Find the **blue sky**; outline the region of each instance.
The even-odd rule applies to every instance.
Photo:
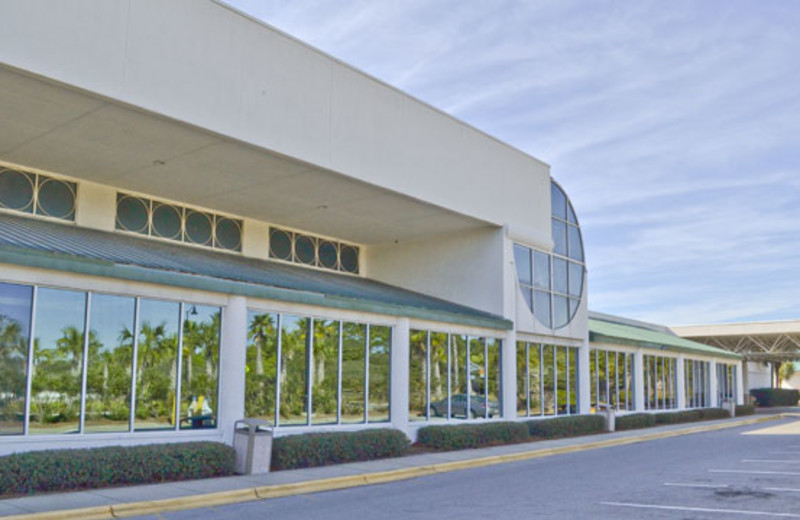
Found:
[[[800,3],[791,0],[615,1],[596,0],[440,1],[231,0],[231,4],[551,164],[553,176],[565,187],[579,214],[587,252],[590,309],[668,324],[791,319],[800,319],[800,32]]]

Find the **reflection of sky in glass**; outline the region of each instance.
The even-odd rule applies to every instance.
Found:
[[[120,344],[122,333],[127,330],[129,332],[133,331],[135,302],[133,298],[111,295],[93,294],[90,321],[90,329],[102,346],[100,351],[110,351]]]
[[[178,330],[179,304],[174,302],[142,299],[140,305],[139,330],[141,331],[144,325],[148,324],[152,329],[161,325],[165,325],[165,337],[177,336]]]
[[[32,287],[12,284],[0,284],[0,315],[6,316],[9,319],[20,323],[23,335],[27,336],[29,331],[30,313],[30,309],[32,297]]]
[[[36,327],[35,335],[39,343],[39,349],[48,349],[55,348],[57,340],[63,337],[65,327],[75,327],[81,334],[83,330],[85,314],[85,293],[58,289],[44,288],[39,288],[37,292]]]
[[[186,316],[186,320],[197,323],[199,325],[205,323],[210,324],[213,320],[213,316],[220,311],[219,307],[196,305],[188,304],[184,306]]]

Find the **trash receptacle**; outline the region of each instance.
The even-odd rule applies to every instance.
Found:
[[[233,444],[236,454],[235,473],[240,474],[260,474],[269,472],[271,460],[272,436],[272,431],[268,422],[260,419],[241,419],[234,424],[234,440]]]
[[[729,413],[730,417],[735,417],[736,407],[736,403],[734,399],[732,399],[728,398],[728,399],[723,400],[722,407]]]
[[[605,432],[615,432],[615,407],[611,405],[607,404],[601,404],[597,407],[605,417]]]

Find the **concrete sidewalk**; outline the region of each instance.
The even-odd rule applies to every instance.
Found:
[[[98,519],[121,518],[177,510],[204,507],[408,479],[431,474],[600,448],[747,425],[782,418],[782,413],[696,423],[664,426],[647,429],[461,451],[430,453],[390,459],[276,472],[263,475],[240,476],[52,494],[0,500],[0,516],[5,520],[29,519],[34,520]]]

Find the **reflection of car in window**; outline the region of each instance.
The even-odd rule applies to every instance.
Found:
[[[493,417],[499,413],[499,403],[496,401],[488,401],[488,415],[483,395],[470,395],[470,418],[476,418]],[[467,398],[466,394],[457,394],[452,396],[450,404],[450,416],[466,418],[466,414]],[[431,414],[438,417],[447,416],[447,398],[431,403]]]

